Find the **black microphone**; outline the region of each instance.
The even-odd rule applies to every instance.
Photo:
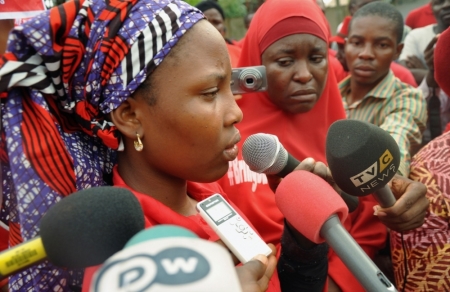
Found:
[[[333,177],[337,185],[344,191],[354,196],[364,196],[373,193],[375,198],[382,207],[389,207],[395,204],[396,200],[387,183],[393,178],[397,171],[400,163],[400,153],[399,148],[396,142],[389,133],[378,127],[370,123],[356,120],[340,120],[333,123],[329,128],[326,141],[326,155],[328,164]]]
[[[47,259],[56,266],[68,268],[83,268],[100,264],[124,247],[128,240],[145,227],[144,215],[138,200],[128,189],[104,186],[86,189],[67,196],[50,208],[40,221],[40,236],[20,244],[0,253],[0,279]]]
[[[251,170],[258,173],[272,174],[283,178],[294,170],[300,163],[300,162],[289,153],[287,151],[279,141],[278,137],[274,135],[263,133],[258,133],[249,136],[244,142],[242,148],[242,155],[244,160]],[[341,196],[349,208],[349,212],[353,212],[357,207],[359,202],[358,199],[343,192],[341,192]]]

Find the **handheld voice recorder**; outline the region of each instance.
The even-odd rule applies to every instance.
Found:
[[[215,194],[210,197],[198,203],[197,204],[197,208],[201,216],[208,224],[219,236],[226,245],[240,261],[244,264],[249,261],[255,256],[259,254],[263,254],[267,256],[273,251],[270,248],[236,211],[232,207],[220,194]]]

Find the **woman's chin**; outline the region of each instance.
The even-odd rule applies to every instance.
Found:
[[[284,111],[291,114],[301,114],[306,113],[312,110],[317,102],[318,101],[316,101],[312,102],[298,103],[294,105],[290,105],[283,107],[283,111]]]
[[[201,183],[211,183],[216,181],[223,177],[227,172],[229,167],[228,162],[226,166],[220,169],[216,169],[208,171],[205,175],[200,176],[196,176],[196,177],[192,179],[187,179],[190,181]]]

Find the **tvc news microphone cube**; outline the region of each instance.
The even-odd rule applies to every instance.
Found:
[[[390,134],[377,126],[366,122],[355,120],[340,120],[333,123],[329,128],[326,141],[326,155],[328,164],[334,180],[343,191],[354,196],[363,196],[371,194],[384,188],[397,172],[400,164],[400,152],[397,144]]]
[[[195,234],[186,229],[177,226],[167,225],[159,225],[140,232],[127,243],[126,248],[109,258],[96,273],[91,284],[90,292],[136,291],[157,292],[208,292],[213,291],[217,292],[242,291],[235,267],[230,255],[226,249],[219,244],[198,238]]]

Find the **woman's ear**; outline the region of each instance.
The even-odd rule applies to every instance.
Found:
[[[121,134],[126,137],[131,139],[135,139],[137,132],[143,138],[143,133],[139,130],[141,126],[141,123],[137,116],[136,110],[139,108],[138,103],[135,99],[129,98],[125,101],[117,108],[110,113],[111,122],[115,125]]]

